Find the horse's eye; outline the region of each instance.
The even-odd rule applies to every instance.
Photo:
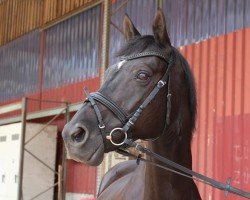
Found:
[[[149,75],[145,72],[139,72],[136,77],[138,79],[142,81],[147,81],[149,79]]]

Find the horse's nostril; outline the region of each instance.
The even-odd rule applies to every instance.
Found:
[[[78,142],[78,143],[83,141],[85,137],[86,133],[86,131],[82,128],[78,128],[76,132],[71,135],[71,137],[74,142]]]

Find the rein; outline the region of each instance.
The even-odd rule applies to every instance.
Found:
[[[231,178],[228,178],[227,183],[225,184],[220,182],[201,174],[187,168],[166,158],[159,155],[144,147],[130,139],[125,139],[125,144],[127,144],[129,148],[130,147],[134,147],[136,150],[149,156],[167,165],[168,167],[158,164],[152,161],[141,158],[141,156],[136,156],[130,153],[121,149],[117,150],[117,153],[119,153],[126,156],[131,156],[135,158],[136,157],[137,159],[137,163],[138,165],[140,160],[141,160],[145,162],[156,166],[175,173],[185,177],[199,181],[216,188],[224,191],[225,192],[225,196],[227,196],[229,192],[246,198],[250,199],[250,193],[242,190],[235,187],[231,186]]]

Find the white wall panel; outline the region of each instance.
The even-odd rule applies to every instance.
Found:
[[[19,161],[20,153],[19,151],[20,143],[21,123],[12,124],[3,126],[0,126],[0,200],[16,200],[17,196]],[[49,169],[28,153],[26,151],[24,154],[24,163],[23,186],[23,191],[24,199],[30,199],[38,194],[42,192],[54,184],[54,180],[55,176],[53,171]],[[33,154],[45,163],[52,169],[55,169],[56,155],[57,133],[57,126],[49,126],[45,129],[36,137],[29,143],[24,147],[27,149]],[[43,126],[42,124],[38,124],[28,123],[26,129],[26,141],[36,134]],[[42,200],[52,200],[54,193],[52,189],[35,199]]]

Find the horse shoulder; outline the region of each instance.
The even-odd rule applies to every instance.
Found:
[[[102,180],[99,188],[98,195],[100,194],[108,187],[117,180],[121,178],[122,177],[134,172],[134,171],[138,166],[134,160],[130,160],[128,161],[127,161],[119,163],[110,169],[104,176]]]
[[[145,167],[145,163],[141,162],[138,166],[135,161],[136,160],[130,160],[132,161],[127,161],[120,163],[116,165],[107,172],[102,181],[98,194],[98,200],[132,200],[130,199],[142,200],[144,199]]]

